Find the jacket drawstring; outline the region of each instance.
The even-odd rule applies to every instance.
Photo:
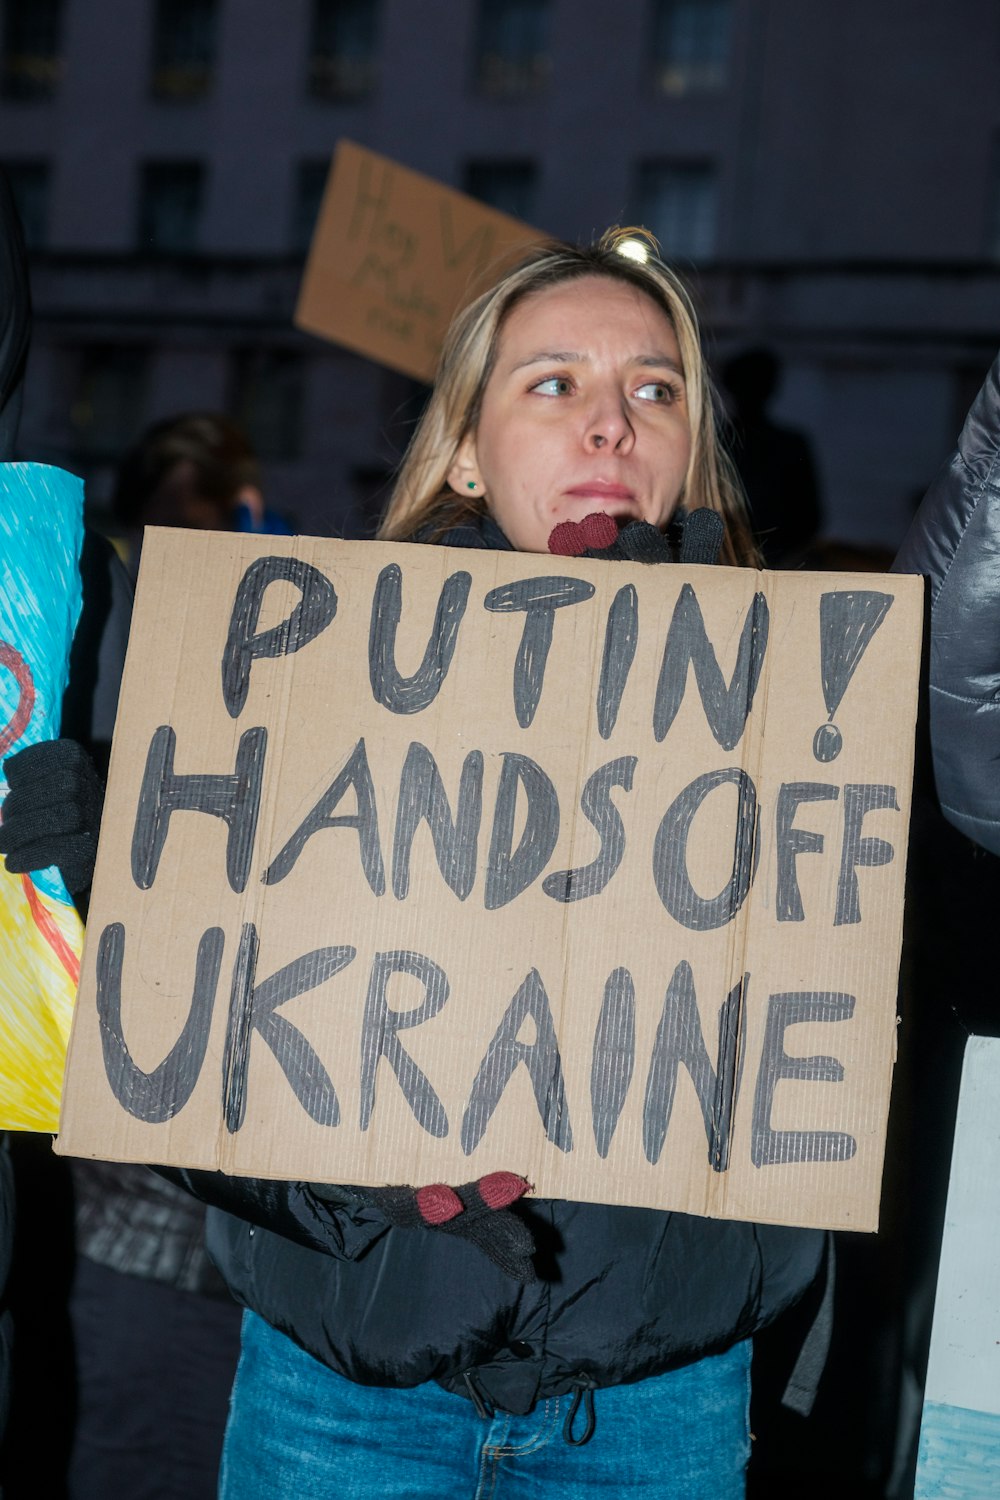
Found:
[[[594,1396],[596,1383],[589,1375],[580,1374],[574,1378],[574,1390],[571,1404],[563,1426],[563,1438],[566,1443],[573,1446],[584,1446],[592,1437],[596,1429],[596,1414]],[[582,1433],[578,1437],[574,1432],[574,1423],[582,1401],[586,1420]]]

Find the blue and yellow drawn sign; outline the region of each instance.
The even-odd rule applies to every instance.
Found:
[[[55,467],[0,463],[0,818],[7,785],[2,773],[2,760],[31,744],[57,736],[70,647],[82,603],[78,562],[82,540],[82,482]],[[83,927],[59,874],[53,869],[21,876],[10,874],[0,860],[0,1128],[48,1131],[57,1129],[61,1085],[72,1012],[78,983]]]

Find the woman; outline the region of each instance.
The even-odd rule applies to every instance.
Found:
[[[279,1184],[228,1184],[240,1216],[211,1214],[210,1245],[234,1293],[249,1308],[223,1466],[223,1496],[522,1495],[546,1486],[563,1497],[603,1492],[720,1499],[744,1493],[751,1334],[801,1294],[815,1276],[824,1239],[817,1233],[630,1209],[541,1201],[505,1207],[524,1185],[499,1193],[491,1213],[488,1184],[461,1192],[463,1210],[442,1231],[391,1194]],[[723,520],[722,559],[752,564],[753,546],[728,464],[717,446],[712,397],[689,299],[646,239],[616,232],[591,249],[541,247],[460,315],[447,338],[434,391],[403,465],[380,532],[383,539],[541,552],[595,514],[615,522],[584,526],[577,539],[610,540],[619,525],[639,534],[676,528],[680,511],[709,507]],[[532,1232],[537,1251],[530,1266],[511,1222]],[[196,1178],[195,1189],[211,1196],[213,1179]]]
[[[799,1296],[816,1276],[824,1241],[818,1232],[711,1220],[648,1210],[521,1198],[527,1184],[503,1172],[456,1190],[335,1188],[178,1173],[189,1189],[223,1211],[209,1214],[209,1248],[235,1296],[248,1309],[222,1468],[223,1497],[401,1496],[654,1495],[682,1500],[732,1500],[743,1494],[747,1459],[750,1337]],[[459,316],[446,342],[434,391],[401,470],[381,531],[383,539],[509,550],[579,552],[596,545],[607,556],[690,557],[684,538],[706,530],[683,517],[713,511],[726,563],[752,565],[756,557],[735,484],[716,437],[712,396],[690,302],[646,237],[615,232],[590,249],[540,246]]]

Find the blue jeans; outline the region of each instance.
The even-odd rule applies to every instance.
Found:
[[[244,1315],[243,1350],[234,1387],[221,1473],[220,1500],[391,1500],[531,1500],[629,1494],[668,1500],[741,1500],[749,1454],[750,1341],[657,1378],[595,1392],[597,1429],[589,1443],[573,1448],[561,1435],[570,1396],[541,1401],[530,1415],[480,1418],[471,1402],[430,1383],[410,1390],[359,1386],[334,1373],[252,1313]]]

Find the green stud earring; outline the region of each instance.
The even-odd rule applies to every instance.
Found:
[[[477,489],[477,485],[475,481],[468,481],[467,484],[468,489],[473,490]]]

